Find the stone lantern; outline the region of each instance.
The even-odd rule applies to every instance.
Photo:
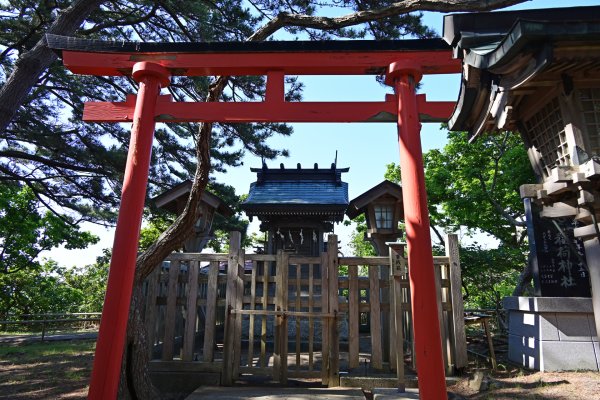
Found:
[[[229,217],[233,215],[233,211],[217,196],[209,192],[205,191],[202,195],[200,204],[198,205],[200,217],[196,221],[192,231],[188,234],[183,246],[185,252],[201,252],[208,242],[212,237],[212,225],[214,220],[215,212],[225,217]],[[192,186],[192,182],[188,180],[162,193],[153,199],[154,203],[158,208],[166,210],[178,215],[183,211]]]
[[[595,6],[449,15],[444,19],[444,39],[453,46],[455,58],[462,59],[463,69],[461,87],[455,110],[449,122],[449,129],[468,131],[473,141],[480,135],[508,131],[520,132],[532,166],[538,183],[521,186],[521,195],[525,202],[536,296],[531,298],[509,298],[504,303],[510,314],[509,357],[527,367],[543,370],[564,369],[598,369],[597,344],[593,343],[595,334],[587,320],[600,332],[600,172],[600,21],[600,7]],[[540,330],[534,335],[525,334],[527,317]],[[568,339],[575,336],[589,337],[587,343],[572,342]],[[530,341],[534,346],[522,346]],[[590,302],[590,284],[593,297]]]

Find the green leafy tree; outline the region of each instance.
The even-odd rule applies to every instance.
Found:
[[[363,213],[353,220],[356,224],[356,229],[351,235],[349,246],[352,250],[353,254],[354,255],[362,257],[371,256],[377,256],[375,249],[371,243],[367,240],[365,235],[367,231],[366,220]]]
[[[97,242],[98,238],[88,232],[83,232],[67,217],[59,217],[40,206],[32,190],[27,187],[22,187],[12,184],[0,185],[0,274],[8,275],[27,269],[35,270],[41,266],[39,256],[41,252],[63,245],[68,249],[80,249]]]
[[[501,309],[503,297],[511,295],[518,281],[518,274],[515,267],[522,266],[526,259],[520,250],[506,246],[491,249],[483,248],[478,243],[461,247],[460,251],[461,265],[463,281],[465,308]]]
[[[40,206],[35,195],[29,188],[12,184],[0,185],[0,318],[4,319],[9,314],[64,312],[75,309],[80,300],[80,296],[76,290],[72,290],[63,284],[64,269],[51,260],[40,260],[40,253],[62,245],[70,249],[80,249],[98,241],[97,237],[87,232],[82,232],[66,217],[59,217]]]
[[[106,289],[111,253],[109,249],[104,249],[102,255],[97,258],[95,263],[81,267],[77,266],[64,271],[64,280],[65,284],[81,293],[81,298],[77,305],[77,312],[102,312]]]
[[[498,240],[499,244],[497,249],[487,249],[477,244],[461,248],[461,265],[463,269],[463,278],[469,307],[500,307],[502,297],[525,285],[520,281],[528,278],[526,273],[519,279],[519,273],[528,269],[526,235],[523,204],[519,194],[519,187],[523,184],[534,182],[535,178],[520,136],[516,133],[508,132],[498,135],[487,135],[469,143],[466,132],[449,132],[447,145],[442,150],[434,149],[424,154],[425,175],[431,224],[440,244],[444,242],[438,228],[451,233],[461,229],[471,236],[479,235],[483,232]],[[389,164],[386,178],[396,182],[400,181],[400,169],[394,164]]]
[[[464,226],[472,230],[478,229],[487,233],[506,245],[516,247],[522,245],[525,235],[524,207],[519,194],[519,187],[523,184],[534,182],[535,178],[520,136],[509,131],[499,135],[488,135],[469,143],[466,132],[449,132],[449,142],[443,150],[432,150],[425,155],[425,164],[428,195],[431,203],[437,206],[431,208],[433,222],[446,228]]]
[[[465,226],[472,234],[478,229],[492,236],[504,244],[515,247],[522,245],[525,235],[524,209],[519,193],[520,185],[536,181],[521,139],[518,134],[509,132],[499,135],[487,135],[469,144],[467,132],[448,132],[449,143],[442,150],[434,149],[424,154],[425,175],[431,224],[441,227],[448,231],[455,231]],[[390,163],[385,178],[399,183],[400,174],[399,167]]]
[[[20,270],[9,275],[0,273],[0,319],[20,318],[23,314],[33,314],[56,313],[77,312],[84,296],[81,291],[68,285],[64,280],[65,268],[59,266],[53,259],[40,263],[34,268]]]

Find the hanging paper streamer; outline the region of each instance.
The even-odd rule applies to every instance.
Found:
[[[285,236],[281,233],[279,227],[276,233],[278,235],[279,235],[283,242],[284,240],[285,242]]]
[[[317,242],[317,236],[315,231],[313,229],[312,234],[312,240],[315,242]]]
[[[300,244],[303,245],[304,239],[303,235],[303,231],[301,228],[300,233]]]
[[[288,230],[288,236],[291,243],[294,244],[293,238],[290,230]]]

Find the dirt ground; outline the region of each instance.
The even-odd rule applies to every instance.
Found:
[[[487,377],[487,389],[478,392],[470,387],[468,378],[463,379],[455,385],[449,387],[449,391],[469,399],[493,399],[497,400],[520,399],[553,400],[585,400],[600,399],[600,375],[596,372],[555,372],[549,373],[533,372],[524,372],[518,369],[502,373],[491,373],[488,369],[485,373]]]
[[[89,340],[54,343],[0,344],[0,399],[28,400],[49,399],[86,399],[88,381],[93,359],[94,342]],[[574,372],[552,373],[529,372],[504,364],[500,353],[500,370],[494,373],[481,362],[474,362],[459,382],[449,388],[450,391],[467,399],[499,399],[578,400],[600,399],[600,374],[593,372]],[[477,370],[484,374],[484,389],[479,391],[473,389],[469,383],[470,379]]]
[[[539,372],[526,370],[511,363],[508,359],[508,344],[505,336],[499,335],[494,337],[494,345],[498,368],[494,372],[487,361],[470,353],[469,358],[469,367],[458,383],[448,388],[452,392],[462,396],[467,399],[493,399],[497,400],[512,399],[563,400],[585,400],[600,399],[600,373],[587,371],[573,372]],[[467,336],[468,350],[484,355],[488,354],[487,342],[482,335],[475,335],[471,332]],[[484,377],[480,390],[476,390],[474,376],[479,371]]]
[[[0,344],[0,399],[22,400],[55,399],[83,399],[87,398],[88,381],[92,366],[95,344],[94,340],[74,341],[13,344]]]

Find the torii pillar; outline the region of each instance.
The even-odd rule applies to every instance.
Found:
[[[143,212],[155,126],[155,108],[161,88],[170,85],[170,74],[167,69],[157,64],[146,62],[137,62],[133,68],[132,76],[139,84],[138,95],[136,101],[120,206],[112,253],[104,305],[95,353],[94,362],[88,395],[89,400],[115,399],[117,395],[123,353],[136,264],[141,221]]]
[[[402,187],[407,240],[407,246],[413,327],[420,399],[447,399],[444,367],[437,307],[433,258],[431,246],[430,225],[427,203],[421,142],[419,114],[415,90],[415,85],[421,80],[422,74],[420,65],[410,61],[391,63],[386,74],[386,83],[394,87],[398,102],[398,133]]]

